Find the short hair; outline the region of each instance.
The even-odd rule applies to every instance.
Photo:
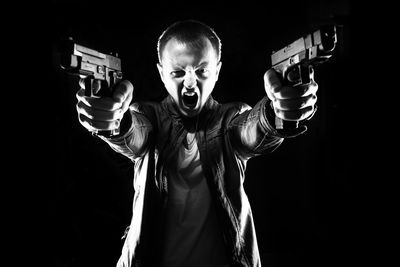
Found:
[[[220,61],[221,57],[221,48],[222,44],[220,39],[214,30],[209,26],[202,22],[195,20],[189,19],[191,20],[178,21],[169,26],[161,35],[158,40],[157,46],[158,58],[161,64],[162,54],[164,49],[166,45],[169,40],[174,38],[179,42],[184,43],[192,47],[203,47],[203,37],[208,38],[216,52],[218,61]]]

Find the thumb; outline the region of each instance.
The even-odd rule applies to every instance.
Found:
[[[275,98],[274,93],[278,91],[279,91],[282,86],[282,82],[278,72],[274,69],[272,68],[268,70],[267,71],[264,75],[264,88],[266,92],[266,93],[270,100],[275,100]]]
[[[113,97],[112,95],[113,100],[119,103],[123,103],[126,99],[131,98],[133,93],[133,86],[129,81],[125,80],[117,84],[113,93]]]

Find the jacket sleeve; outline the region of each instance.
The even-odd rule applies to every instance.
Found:
[[[133,161],[139,157],[143,156],[147,150],[150,141],[153,128],[152,124],[148,117],[140,105],[136,103],[133,103],[125,114],[121,124],[121,131],[120,135],[110,138],[98,136],[103,140],[115,151],[127,157]]]
[[[242,104],[239,111],[229,124],[228,129],[231,141],[238,154],[246,159],[259,155],[272,152],[277,148],[278,148],[285,138],[297,136],[299,132],[293,133],[295,134],[278,132],[275,128],[275,115],[270,104],[270,100],[266,97],[264,97],[252,108],[246,104]]]

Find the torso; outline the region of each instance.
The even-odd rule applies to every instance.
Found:
[[[180,147],[175,161],[177,165],[168,167],[168,200],[167,211],[166,232],[163,257],[163,267],[172,267],[187,266],[196,267],[227,266],[227,258],[225,253],[223,240],[207,182],[202,169],[199,152],[194,133],[189,132],[185,143]]]

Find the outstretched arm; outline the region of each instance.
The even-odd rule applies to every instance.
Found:
[[[282,130],[277,130],[275,124],[276,118],[291,121],[300,121],[308,119],[314,114],[317,99],[316,94],[318,87],[313,78],[313,73],[309,84],[303,84],[295,86],[289,86],[282,83],[278,73],[274,69],[270,69],[264,74],[265,90],[267,95],[252,108],[248,107],[243,107],[236,117],[230,123],[229,128],[231,139],[238,153],[244,158],[248,158],[273,151],[283,142],[284,138],[294,137],[306,131],[307,127],[303,126],[296,129]]]

